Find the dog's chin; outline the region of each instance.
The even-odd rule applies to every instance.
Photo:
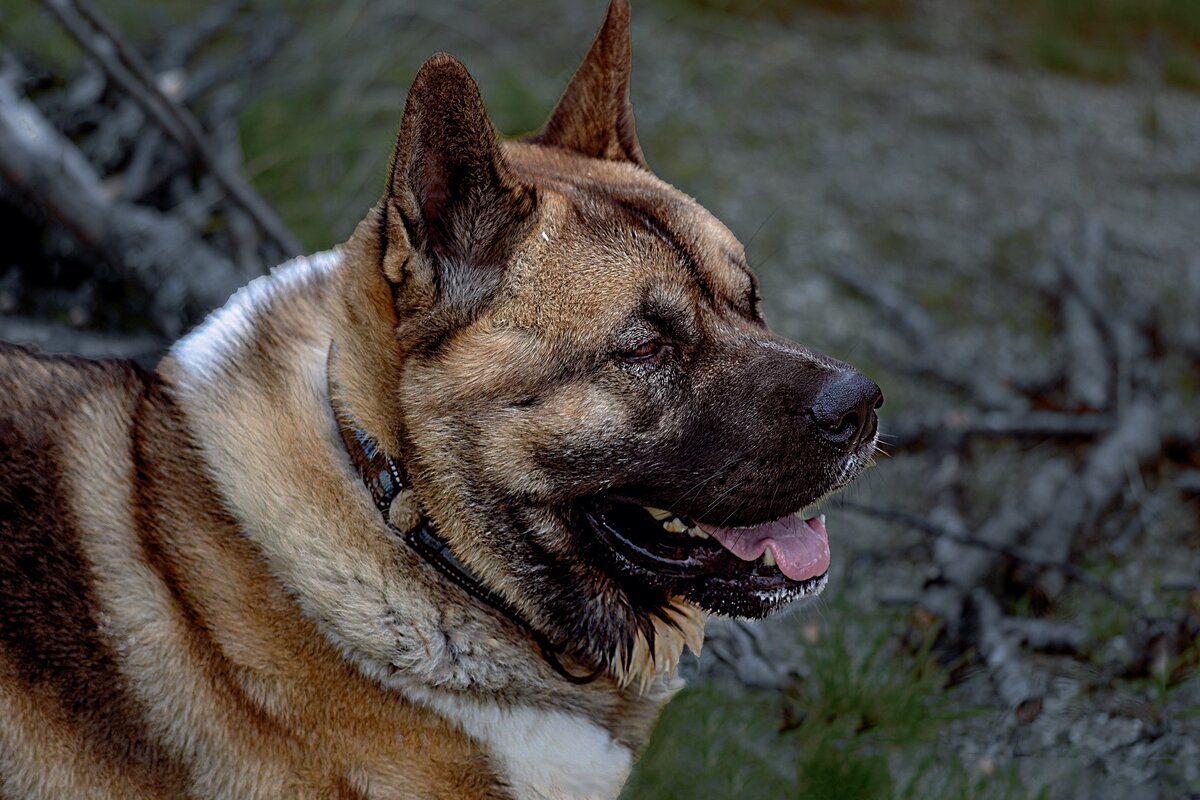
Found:
[[[829,552],[823,516],[797,513],[733,529],[611,497],[594,497],[577,505],[579,521],[602,547],[596,548],[611,568],[627,581],[685,599],[710,613],[745,618],[763,618],[797,600],[818,594],[826,586]]]

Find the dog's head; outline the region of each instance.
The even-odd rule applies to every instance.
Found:
[[[737,238],[705,209],[649,172],[636,137],[628,93],[630,62],[627,1],[613,0],[604,26],[543,132],[522,141],[498,141],[475,84],[460,61],[438,54],[421,67],[408,96],[386,196],[348,244],[338,327],[337,382],[360,424],[405,464],[424,512],[462,560],[552,640],[569,642],[578,655],[636,677],[674,660],[705,611],[757,618],[823,587],[830,554],[822,520],[801,518],[795,513],[845,484],[863,470],[874,450],[880,389],[849,366],[770,333],[761,315],[757,285]]]

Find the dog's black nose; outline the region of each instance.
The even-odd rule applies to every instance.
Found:
[[[879,385],[855,370],[846,370],[833,378],[824,386],[811,408],[810,412],[822,435],[832,443],[854,449],[875,435],[877,428],[877,417],[875,410],[883,404],[883,395]]]

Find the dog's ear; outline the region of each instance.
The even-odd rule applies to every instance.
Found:
[[[483,298],[494,287],[514,247],[528,234],[537,202],[533,190],[520,184],[506,166],[495,130],[486,113],[480,91],[463,63],[443,52],[428,59],[416,75],[408,94],[391,170],[387,202],[398,215],[412,250],[425,258],[436,298],[458,305]]]
[[[629,0],[611,0],[604,24],[543,130],[532,138],[541,144],[570,149],[592,157],[631,162],[645,167],[646,163],[636,134],[632,107],[629,96],[631,65],[630,15]]]

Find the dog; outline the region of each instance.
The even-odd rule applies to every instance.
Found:
[[[474,81],[460,62],[442,53],[427,60],[410,87],[385,193],[341,248],[291,262],[252,282],[171,349],[154,373],[130,363],[45,355],[7,344],[0,351],[0,798],[587,798],[616,797],[665,700],[679,687],[673,670],[685,646],[699,653],[707,614],[758,618],[823,589],[830,557],[824,519],[795,513],[848,483],[869,464],[875,446],[880,388],[847,365],[777,336],[763,322],[757,283],[736,238],[701,206],[651,173],[638,142],[629,97],[630,49],[628,0],[612,0],[604,25],[543,130],[522,140],[498,140]]]

